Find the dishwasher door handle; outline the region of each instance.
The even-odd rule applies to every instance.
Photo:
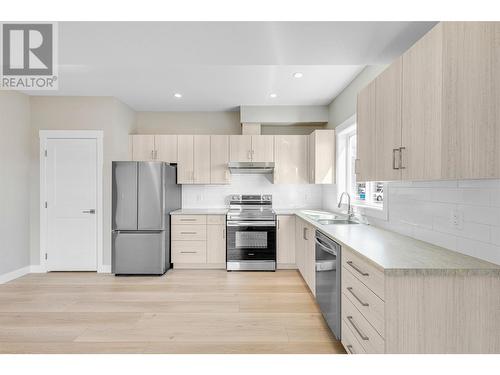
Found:
[[[323,250],[332,255],[337,256],[337,252],[333,249],[328,247],[322,243],[316,238],[315,240],[316,244],[322,248]]]

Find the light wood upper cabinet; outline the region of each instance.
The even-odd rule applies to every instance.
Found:
[[[417,42],[358,95],[357,123],[358,155],[357,181],[384,180],[422,180],[500,178],[500,123],[499,119],[500,63],[500,22],[443,22],[436,26]],[[396,162],[393,166],[393,152],[396,152]]]
[[[375,175],[377,179],[382,181],[393,180],[399,180],[401,177],[401,169],[399,168],[401,147],[401,93],[402,71],[402,58],[399,58],[379,75],[375,81],[376,102],[375,109],[375,138],[373,142],[375,149]]]
[[[357,100],[357,137],[355,169],[357,181],[370,181],[376,178],[375,171],[376,150],[375,145],[376,123],[376,92],[375,81],[372,81],[369,85],[359,92]]]
[[[194,135],[178,135],[178,158],[177,179],[178,184],[194,184]]]
[[[247,162],[252,160],[252,135],[230,135],[230,162]]]
[[[156,160],[171,163],[177,163],[177,135],[155,135],[155,140]]]
[[[274,183],[299,184],[309,183],[309,157],[308,152],[309,140],[308,136],[300,135],[274,135],[275,145],[275,162]]]
[[[270,135],[252,135],[252,162],[274,162],[274,136]]]
[[[225,135],[211,135],[210,138],[210,184],[226,184],[230,183],[230,175],[228,167],[229,159],[229,136]]]
[[[210,135],[194,135],[194,141],[193,139],[194,149],[194,164],[193,168],[194,172],[194,184],[209,184],[210,182],[211,165],[210,156]]]
[[[335,130],[315,130],[309,137],[309,163],[310,183],[317,184],[333,184],[335,180]]]
[[[230,135],[230,161],[235,162],[270,162],[274,161],[274,147],[273,142],[274,136],[270,135]]]
[[[277,268],[296,268],[295,232],[295,215],[277,215]]]
[[[443,42],[443,81],[442,95],[444,102],[442,108],[443,166],[442,171],[443,177],[460,179],[471,178],[500,178],[500,22],[446,22],[442,24]]]
[[[132,135],[132,160],[137,161],[151,161],[155,160],[155,135]]]
[[[403,56],[402,103],[402,148],[402,159],[403,163],[402,176],[403,180],[438,179],[442,177],[441,171],[442,139],[442,66],[443,47],[442,38],[443,24],[439,24],[428,33],[407,51]]]

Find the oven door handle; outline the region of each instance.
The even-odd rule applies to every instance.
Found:
[[[265,227],[263,226],[270,227],[270,226],[275,227],[277,222],[273,221],[251,221],[253,222],[246,221],[242,221],[234,222],[228,221],[227,224],[228,227]]]

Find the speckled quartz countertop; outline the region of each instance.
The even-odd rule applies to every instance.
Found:
[[[202,208],[198,209],[192,208],[188,208],[190,209],[180,209],[170,212],[170,215],[226,215],[228,210],[225,208]]]
[[[437,270],[490,271],[500,274],[500,266],[483,260],[446,249],[432,244],[372,226],[363,224],[351,224],[321,225],[310,217],[303,210],[295,210],[294,213],[342,245],[347,246],[366,258],[381,269],[386,270]]]

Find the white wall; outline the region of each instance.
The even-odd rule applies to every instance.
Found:
[[[371,224],[453,250],[500,264],[500,180],[479,180],[475,181],[440,181],[418,182],[389,182],[385,192],[388,209],[388,220],[368,218]],[[355,113],[357,93],[382,71],[386,66],[368,66],[353,81],[329,106],[329,127],[336,127]],[[335,186],[324,186],[323,191],[323,208],[332,209],[336,207],[336,197]],[[451,224],[451,216],[455,211],[464,218],[458,228]]]
[[[30,112],[29,97],[20,93],[8,91],[0,91],[0,242],[0,276],[30,265],[29,244],[29,159],[30,131]]]
[[[55,97],[33,96],[31,98],[31,196],[30,208],[31,228],[31,264],[36,265],[40,264],[39,216],[40,212],[39,187],[39,130],[104,130],[103,144],[104,152],[103,181],[103,264],[108,267],[111,263],[111,161],[116,160],[127,160],[129,148],[128,134],[135,130],[135,114],[131,109],[114,98],[108,97]]]
[[[227,197],[232,194],[273,194],[273,207],[278,208],[321,208],[322,204],[322,190],[320,185],[311,185],[307,184],[291,185],[272,184],[264,175],[232,175],[232,183],[229,185],[182,185],[182,204],[183,208],[215,208],[227,206]]]

